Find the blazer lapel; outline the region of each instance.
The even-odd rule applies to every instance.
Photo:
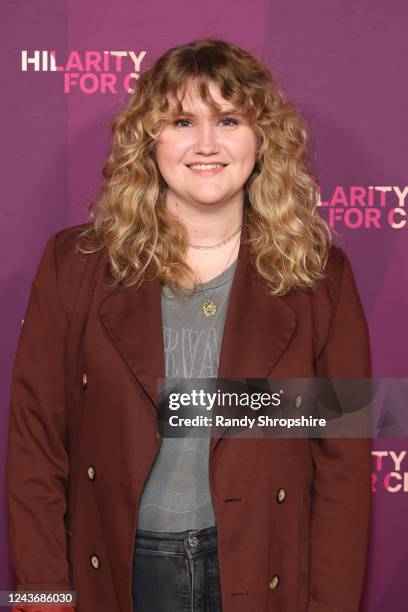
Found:
[[[157,378],[165,378],[164,353],[164,346],[162,326],[161,299],[161,287],[159,282],[154,280],[146,280],[137,288],[116,288],[105,297],[99,307],[99,316],[112,341],[122,356],[129,368],[144,390],[155,407],[157,403]]]
[[[231,288],[221,347],[218,374],[218,379],[266,379],[290,341],[296,328],[298,318],[296,312],[283,297],[272,296],[263,284],[250,260],[250,247],[241,241],[237,264]],[[210,447],[210,457],[228,427],[218,428],[217,435],[211,438]],[[246,224],[243,228],[243,237],[248,237],[248,229]],[[239,412],[235,411],[231,416],[239,416]]]
[[[297,324],[297,313],[287,304],[284,298],[271,296],[261,282],[250,260],[249,246],[242,239],[248,237],[248,228],[244,222],[238,257],[230,293],[220,353],[218,378],[266,378],[278,360],[291,339]],[[164,351],[161,306],[161,287],[158,280],[147,280],[138,288],[117,288],[104,298],[99,308],[99,316],[112,341],[153,404],[157,405],[157,378],[165,378]]]
[[[276,363],[292,337],[297,324],[297,314],[286,302],[284,298],[272,296],[263,284],[250,260],[250,250],[248,245],[241,241],[237,264],[231,288],[221,347],[218,374],[218,378],[266,378],[269,373]],[[244,225],[243,237],[248,237],[248,228]]]

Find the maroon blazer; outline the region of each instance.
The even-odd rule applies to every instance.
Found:
[[[75,254],[74,243],[81,225],[59,231],[47,241],[32,287],[13,370],[7,461],[7,487],[12,561],[19,589],[45,590],[66,589],[76,590],[78,612],[132,612],[132,580],[134,545],[140,495],[161,444],[157,423],[156,379],[164,376],[164,353],[159,282],[146,280],[138,290],[118,288],[110,293],[102,285],[108,262],[106,249],[91,255]],[[217,526],[223,612],[358,612],[367,558],[371,502],[370,481],[371,439],[231,438],[223,437],[210,439],[210,484]],[[313,291],[301,291],[273,298],[259,282],[249,258],[248,248],[241,242],[224,329],[218,374],[220,378],[366,378],[371,376],[369,337],[367,324],[348,259],[342,249],[333,245],[326,268],[327,276]]]

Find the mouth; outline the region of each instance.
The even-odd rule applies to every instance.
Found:
[[[195,164],[185,165],[193,172],[202,175],[207,176],[211,176],[220,172],[229,164],[215,163],[211,164]]]

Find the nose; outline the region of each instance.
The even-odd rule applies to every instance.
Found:
[[[216,128],[212,122],[203,122],[197,127],[196,134],[196,139],[194,145],[194,152],[199,153],[206,154],[206,155],[217,152],[219,147],[217,133]]]

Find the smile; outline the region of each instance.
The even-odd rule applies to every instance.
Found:
[[[190,168],[189,169],[197,174],[206,175],[211,176],[218,173],[222,171],[227,164],[213,164],[194,164],[186,167]]]

